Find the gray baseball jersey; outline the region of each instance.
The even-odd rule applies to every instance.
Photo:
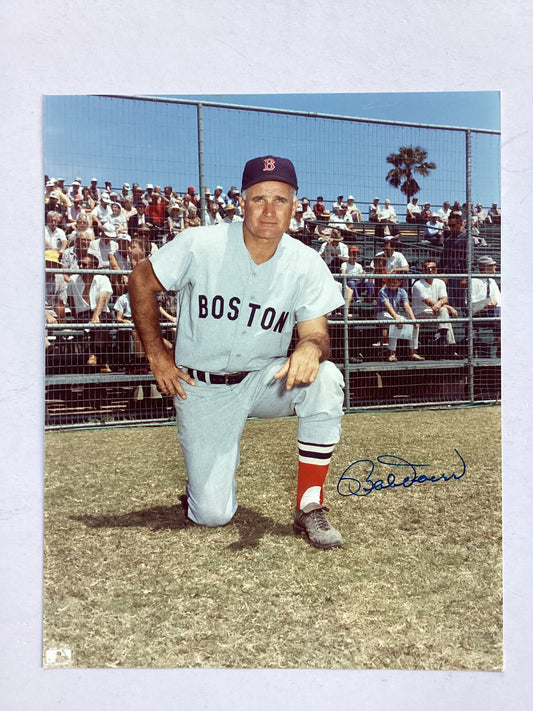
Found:
[[[179,291],[180,305],[177,328],[176,364],[215,373],[225,373],[262,369],[271,359],[285,356],[289,347],[295,322],[317,318],[343,305],[344,300],[328,268],[315,251],[285,233],[282,238],[273,257],[262,265],[254,263],[243,241],[243,222],[185,230],[150,257],[155,274],[165,289]]]

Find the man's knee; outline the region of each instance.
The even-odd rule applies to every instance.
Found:
[[[325,361],[320,364],[320,368],[315,381],[302,390],[303,401],[299,411],[297,410],[297,414],[305,416],[319,413],[323,416],[328,417],[335,417],[340,415],[342,411],[342,406],[344,399],[344,381],[341,371],[330,361]]]
[[[209,495],[204,492],[193,492],[189,486],[187,489],[188,517],[197,524],[210,527],[218,527],[223,526],[230,522],[234,515],[237,505],[233,495],[228,499],[219,492],[213,495]]]
[[[212,508],[189,507],[188,515],[190,519],[199,525],[210,527],[220,527],[229,523],[235,514],[220,510],[215,510]]]
[[[342,388],[344,385],[343,377],[339,369],[330,361],[329,360],[321,362],[317,379],[323,381],[327,385],[337,385]]]

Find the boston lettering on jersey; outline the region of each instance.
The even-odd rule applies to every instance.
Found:
[[[205,319],[210,316],[215,319],[220,319],[225,317],[231,321],[236,321],[242,311],[245,318],[247,317],[246,326],[258,325],[264,330],[268,330],[272,329],[275,332],[281,333],[287,321],[289,315],[289,311],[283,311],[279,315],[273,307],[264,308],[259,304],[250,302],[246,305],[242,305],[240,297],[235,296],[230,298],[226,304],[225,299],[220,295],[216,295],[210,300],[206,295],[198,294],[199,318]]]

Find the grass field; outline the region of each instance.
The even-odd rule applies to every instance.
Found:
[[[296,420],[249,421],[244,432],[237,490],[240,507],[233,521],[224,528],[208,529],[187,524],[178,498],[184,492],[185,474],[174,426],[48,433],[46,437],[45,478],[44,641],[45,666],[104,667],[164,667],[501,670],[503,664],[502,605],[500,407],[354,414],[344,417],[342,439],[335,452],[326,489],[330,520],[344,534],[345,546],[331,551],[318,551],[292,533],[296,465]],[[455,447],[467,463],[464,477],[373,491],[365,497],[339,495],[337,482],[350,463],[367,458],[377,463],[372,480],[385,479],[389,470],[376,462],[378,455],[395,455],[416,464],[430,464],[418,474],[434,475],[460,473]]]

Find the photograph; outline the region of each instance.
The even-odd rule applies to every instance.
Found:
[[[501,292],[500,97],[498,92],[175,97],[48,95],[44,98],[45,412],[43,663],[45,667],[118,668],[358,669],[499,671],[503,668],[501,424]],[[456,117],[459,125],[432,123],[436,116]]]

